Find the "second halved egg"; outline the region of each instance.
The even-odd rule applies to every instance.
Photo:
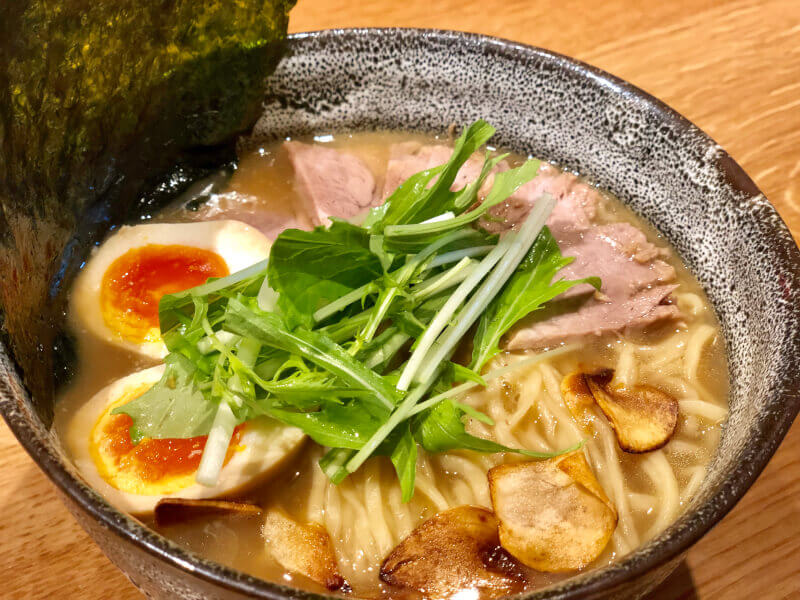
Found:
[[[116,507],[135,515],[146,516],[152,513],[158,501],[163,498],[179,498],[198,499],[236,496],[275,474],[300,447],[305,437],[302,431],[265,417],[256,418],[237,427],[229,446],[227,456],[216,485],[208,488],[195,482],[195,476],[207,438],[202,436],[185,439],[144,439],[135,445],[130,436],[131,418],[125,414],[113,414],[113,409],[133,400],[146,391],[162,377],[164,366],[156,366],[132,374],[117,380],[98,392],[63,424],[67,447],[77,467],[88,483]]]

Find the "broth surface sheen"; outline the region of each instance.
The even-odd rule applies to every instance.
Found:
[[[702,289],[663,237],[615,198],[603,192],[596,221],[600,224],[626,222],[643,231],[649,241],[670,251],[664,260],[675,269],[677,289],[671,295],[684,317],[682,322],[663,324],[625,335],[592,339],[561,355],[515,370],[460,399],[494,419],[494,427],[470,419],[467,431],[509,446],[549,453],[572,445],[586,437],[561,397],[560,382],[575,370],[614,369],[616,382],[651,385],[679,400],[678,427],[665,447],[639,455],[621,451],[609,422],[596,406],[592,409],[586,455],[592,470],[618,512],[618,525],[605,551],[588,569],[602,566],[628,553],[665,529],[688,505],[701,484],[715,452],[727,413],[728,374],[724,344],[716,317]],[[299,522],[316,522],[328,529],[342,573],[357,597],[415,597],[379,581],[380,563],[415,527],[441,511],[467,504],[491,508],[486,472],[495,465],[521,459],[513,455],[453,451],[436,455],[421,454],[417,466],[416,491],[410,503],[404,504],[393,467],[387,458],[375,457],[337,486],[332,485],[317,465],[324,449],[310,441],[276,477],[248,493],[246,498],[262,506],[277,506]],[[263,212],[295,219],[298,225],[308,227],[307,219],[295,208],[300,202],[283,142],[263,146],[244,154],[216,202],[206,206],[180,199],[153,220],[171,223],[230,217],[231,208],[250,215]],[[160,529],[161,533],[201,555],[265,579],[317,592],[328,592],[319,584],[279,566],[266,548],[260,522],[252,517],[208,517]],[[127,354],[77,330],[81,364],[75,380],[57,405],[56,430],[62,434],[73,411],[110,381],[153,363]],[[321,135],[298,140],[339,149],[358,156],[373,173],[380,191],[391,145],[399,142],[444,143],[436,137],[398,132]],[[575,573],[541,573],[525,568],[525,590],[543,587]],[[527,352],[503,352],[486,368],[493,369],[527,357]],[[511,166],[521,164],[525,157],[510,155]]]

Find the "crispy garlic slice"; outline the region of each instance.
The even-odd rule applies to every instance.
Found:
[[[595,402],[587,383],[586,378],[583,372],[577,371],[563,377],[561,384],[561,393],[565,403],[573,416],[582,428],[586,429],[589,425],[591,418],[591,413],[588,411],[594,406]]]
[[[536,570],[547,572],[561,572],[579,569],[594,561],[608,544],[617,524],[617,513],[590,468],[582,452],[578,452],[544,461],[511,463],[494,467],[488,474],[492,502],[499,525],[499,536],[502,546],[519,561]]]
[[[592,402],[596,403],[608,420],[616,435],[620,447],[625,451],[631,453],[643,453],[659,449],[669,441],[677,426],[679,405],[676,399],[652,386],[638,385],[627,387],[613,383],[614,370],[606,369],[594,373],[584,374],[579,372],[568,375],[562,382],[562,395],[569,409],[578,420],[586,422],[586,409]]]
[[[289,571],[303,575],[332,591],[341,589],[347,586],[345,579],[340,573],[338,564],[330,537],[327,531],[322,525],[315,523],[302,524],[295,521],[278,508],[271,508],[266,512],[263,531],[268,550],[280,565]]]
[[[484,598],[494,598],[521,591],[525,582],[524,576],[519,567],[509,556],[507,560],[497,560],[500,543],[498,536],[498,522],[490,510],[474,506],[461,506],[437,514],[420,525],[393,550],[381,565],[380,576],[383,581],[397,587],[420,592],[426,599],[441,599],[453,597],[457,593],[464,590],[476,590]]]
[[[256,516],[262,513],[261,507],[249,503],[233,501],[206,499],[162,498],[156,505],[154,511],[155,524],[159,527],[169,526],[204,516],[220,516],[229,515]]]

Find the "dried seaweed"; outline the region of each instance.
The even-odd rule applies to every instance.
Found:
[[[10,344],[41,415],[47,419],[53,391],[52,344],[64,344],[58,333],[63,319],[63,286],[89,245],[111,225],[139,216],[207,170],[232,157],[234,136],[252,125],[260,108],[264,81],[279,56],[293,0],[244,0],[235,3],[146,0],[90,3],[84,0],[34,0],[0,3],[0,294],[5,344]],[[79,236],[69,243],[80,224]]]

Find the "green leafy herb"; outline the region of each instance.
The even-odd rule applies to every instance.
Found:
[[[533,179],[537,174],[540,164],[539,160],[530,160],[519,167],[496,174],[491,190],[484,201],[477,207],[470,211],[449,219],[432,222],[414,224],[392,225],[385,228],[384,233],[387,245],[396,248],[402,243],[404,249],[414,249],[413,243],[423,243],[447,232],[462,228],[466,225],[478,220],[482,216],[492,207],[502,202],[523,185]],[[487,161],[486,166],[492,168],[496,163],[496,159]],[[475,195],[471,198],[474,202],[477,196],[477,189]]]
[[[341,221],[309,232],[288,229],[274,242],[269,261],[161,300],[159,313],[162,335],[170,352],[164,378],[142,397],[117,409],[132,416],[134,437],[185,437],[210,434],[197,481],[211,485],[217,478],[234,424],[264,415],[301,430],[328,450],[318,464],[334,484],[340,482],[372,456],[389,456],[397,473],[405,502],[413,495],[418,446],[431,453],[460,449],[482,452],[514,452],[538,459],[557,455],[512,448],[467,433],[463,421],[465,415],[491,425],[491,418],[454,398],[459,391],[484,385],[496,372],[481,376],[478,369],[498,351],[499,338],[518,320],[578,282],[600,285],[594,277],[576,282],[553,281],[558,270],[567,264],[544,224],[555,200],[544,195],[518,229],[498,239],[474,227],[477,220],[536,175],[540,163],[532,160],[515,169],[493,174],[494,182],[484,202],[473,209],[479,191],[502,158],[487,153],[480,175],[458,191],[450,188],[460,168],[491,136],[494,130],[481,120],[464,130],[448,163],[416,174],[399,187],[384,206],[373,210],[362,227]],[[476,322],[473,359],[469,367],[453,362],[457,346]]]
[[[371,393],[376,401],[386,409],[392,408],[400,396],[390,383],[360,362],[325,335],[318,332],[305,330],[299,327],[292,331],[282,321],[278,315],[262,312],[256,307],[248,307],[238,299],[231,298],[228,303],[228,308],[225,319],[225,325],[228,330],[259,341],[268,346],[289,352],[305,359],[324,369],[357,390],[365,390]]]
[[[195,385],[194,376],[196,369],[193,363],[180,354],[169,354],[165,360],[166,364],[165,370],[160,380],[147,391],[135,399],[112,410],[112,414],[128,414],[133,420],[134,424],[129,431],[133,442],[138,443],[145,438],[189,438],[208,434],[217,410],[217,404],[208,401]]]
[[[381,420],[372,416],[360,402],[351,402],[346,405],[332,403],[327,405],[325,411],[307,412],[292,412],[287,410],[273,409],[268,413],[273,417],[285,423],[298,427],[316,442],[323,446],[359,450],[381,424]]]
[[[496,130],[483,120],[478,120],[467,128],[455,142],[453,153],[449,161],[443,166],[425,171],[412,177],[395,191],[387,200],[382,217],[370,226],[370,230],[377,233],[383,230],[386,226],[421,222],[456,208],[454,201],[457,192],[449,191],[462,165],[484,144],[489,140]],[[437,178],[433,185],[427,186],[435,175]]]
[[[600,290],[600,278],[592,277],[576,280],[553,280],[559,270],[573,261],[573,257],[563,257],[555,240],[549,230],[545,227],[539,235],[535,243],[515,273],[504,287],[501,293],[496,296],[480,319],[474,342],[473,356],[471,366],[474,370],[479,371],[485,363],[499,352],[499,343],[502,336],[517,322],[531,313],[541,308],[545,303],[568,290],[576,285],[588,284]]]
[[[416,472],[417,450],[416,442],[411,432],[409,423],[397,429],[399,433],[396,441],[392,440],[394,443],[390,457],[396,471],[401,488],[403,502],[409,502],[413,496]]]
[[[280,294],[278,306],[290,324],[311,328],[314,324],[313,314],[318,309],[382,275],[383,271],[380,258],[370,251],[370,238],[366,231],[359,227],[340,221],[334,221],[330,228],[319,228],[310,232],[295,230],[284,231],[277,239],[270,250],[270,259],[267,273],[270,286]]]

